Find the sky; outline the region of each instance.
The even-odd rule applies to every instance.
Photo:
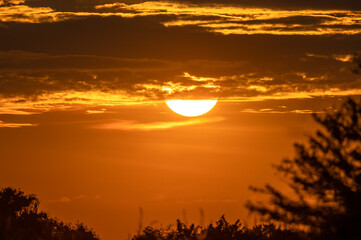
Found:
[[[261,186],[266,183],[283,186],[271,166],[284,158],[293,156],[293,142],[304,142],[318,127],[312,118],[312,113],[320,114],[336,109],[348,97],[360,98],[361,92],[361,75],[356,73],[355,55],[361,52],[361,1],[313,0],[223,0],[147,1],[139,0],[0,0],[0,187],[12,186],[40,196],[42,209],[64,221],[82,221],[106,240],[125,239],[138,230],[139,225],[166,226],[179,218],[188,223],[208,223],[216,220],[223,214],[232,221],[239,218],[246,224],[253,225],[258,221],[256,216],[250,215],[244,206],[247,201],[256,201],[263,198],[247,189],[250,185]],[[217,105],[211,111],[198,117],[184,117],[172,111],[165,102],[173,99],[192,100],[218,99]],[[200,211],[205,214],[202,221]]]

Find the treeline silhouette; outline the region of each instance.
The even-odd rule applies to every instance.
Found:
[[[191,225],[187,226],[179,220],[177,220],[176,228],[170,228],[172,227],[156,229],[149,226],[144,229],[143,233],[133,236],[132,240],[304,240],[308,239],[305,233],[289,229],[282,229],[272,224],[268,224],[258,225],[251,228],[243,227],[242,226],[239,220],[232,224],[227,221],[223,215],[214,225],[210,224],[206,227]]]
[[[33,194],[28,195],[18,189],[7,187],[0,190],[0,239],[3,240],[100,240],[93,231],[88,229],[83,223],[74,224],[67,224],[54,218],[49,217],[45,212],[39,210],[39,199]]]

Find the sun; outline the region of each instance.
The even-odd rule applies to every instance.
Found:
[[[202,115],[208,112],[216,105],[217,101],[218,100],[166,100],[165,102],[170,109],[176,113],[187,117],[194,117]]]

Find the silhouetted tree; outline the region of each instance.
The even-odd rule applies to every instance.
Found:
[[[301,144],[295,144],[296,156],[292,159],[286,159],[276,166],[277,171],[284,173],[286,181],[295,194],[287,196],[268,184],[263,188],[250,188],[256,191],[268,194],[271,198],[269,205],[248,202],[247,207],[252,211],[260,214],[267,219],[284,223],[307,227],[314,234],[312,238],[329,239],[361,239],[361,105],[349,98],[338,111],[326,113],[325,115],[314,115],[315,120],[322,125],[323,130],[318,130],[315,135],[310,137],[307,145]]]
[[[92,231],[87,229],[83,224],[71,225],[73,224],[66,224],[50,217],[45,213],[38,210],[39,202],[38,198],[34,195],[28,195],[20,190],[8,187],[0,190],[0,239],[3,240],[100,240]]]
[[[259,225],[252,228],[242,227],[238,219],[234,224],[227,222],[223,215],[215,225],[211,224],[206,227],[196,226],[193,224],[189,226],[186,225],[179,220],[177,220],[177,224],[175,229],[155,229],[151,227],[147,227],[144,229],[142,234],[139,234],[133,237],[132,240],[306,240],[305,236],[293,230],[281,229],[272,224],[266,225]]]

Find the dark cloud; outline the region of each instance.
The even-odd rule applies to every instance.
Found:
[[[222,35],[207,32],[198,27],[192,26],[175,27],[167,28],[160,24],[158,17],[139,17],[128,19],[116,17],[92,17],[83,19],[51,23],[30,24],[26,23],[6,23],[7,28],[0,28],[0,51],[19,50],[33,52],[46,52],[59,55],[70,54],[95,55],[128,58],[149,58],[183,60],[191,59],[232,60],[246,61],[257,59],[265,64],[282,57],[292,55],[302,57],[306,52],[330,54],[329,53],[355,52],[360,50],[360,35],[344,36],[286,36],[264,35]]]
[[[107,92],[117,90],[121,90],[127,92],[132,95],[140,94],[149,96],[155,94],[157,98],[161,98],[160,89],[165,82],[171,81],[181,83],[185,86],[195,84],[201,85],[197,82],[183,77],[185,70],[190,71],[197,69],[205,71],[211,67],[215,71],[219,70],[223,71],[236,70],[241,63],[235,63],[201,60],[195,60],[186,62],[150,59],[120,58],[85,55],[54,55],[16,51],[0,52],[0,95],[7,97],[35,97],[44,94],[66,91],[100,91]],[[148,92],[145,85],[151,85],[155,88]]]
[[[124,96],[140,96],[144,99],[161,99],[163,95],[161,87],[171,82],[178,89],[175,94],[186,92],[191,93],[203,94],[213,87],[217,87],[217,94],[223,98],[247,98],[288,94],[304,93],[303,97],[314,92],[321,94],[325,92],[345,92],[340,94],[354,94],[353,90],[361,88],[360,77],[351,73],[351,63],[344,57],[360,51],[361,34],[346,35],[342,34],[314,35],[232,34],[226,35],[212,32],[211,27],[188,25],[166,27],[165,22],[184,20],[220,21],[234,23],[223,16],[196,16],[189,14],[167,14],[126,18],[118,16],[91,16],[71,18],[63,21],[34,23],[4,22],[5,28],[0,28],[0,93],[2,97],[22,97],[13,101],[41,98],[45,95],[66,92],[86,92],[93,91],[107,93],[120,90]],[[250,19],[237,22],[244,24],[245,29],[266,24],[269,29],[281,33],[286,30],[278,25],[286,25],[286,29],[302,31],[315,29],[329,21],[333,16],[315,16],[296,14],[286,17],[276,15],[268,19]],[[325,28],[358,29],[359,25],[324,25]],[[75,98],[86,98],[79,96],[72,96],[65,99],[70,105]]]
[[[320,0],[295,0],[291,1],[277,0],[221,0],[205,0],[207,1],[199,0],[186,0],[186,2],[201,4],[207,4],[211,3],[218,4],[228,4],[240,6],[251,7],[269,8],[282,9],[337,9],[342,9],[361,10],[361,2],[352,0],[343,0],[345,1],[331,0],[326,1]]]
[[[292,93],[303,92],[307,93],[327,91],[331,90],[346,91],[361,88],[361,79],[351,72],[351,63],[340,61],[334,58],[332,54],[322,58],[315,57],[311,54],[304,55],[302,59],[294,59],[292,55],[277,59],[267,65],[258,65],[259,61],[228,61],[194,60],[183,61],[151,59],[137,59],[82,55],[55,55],[14,51],[0,53],[0,94],[4,97],[22,97],[34,99],[45,94],[59,93],[68,91],[83,92],[91,91],[104,92],[122,91],[130,96],[140,96],[150,100],[158,100],[163,98],[162,86],[173,86],[176,90],[173,94],[201,95],[214,94],[222,98],[235,97],[255,97],[276,95],[282,93]],[[187,90],[191,86],[191,91]],[[283,67],[279,67],[282,63]]]
[[[92,10],[84,10],[84,12],[69,12],[55,11],[50,8],[31,7],[19,4],[12,7],[6,7],[0,8],[0,18],[5,22],[47,23],[65,21],[73,21],[81,19],[94,17],[103,18],[113,17],[120,18],[135,18],[144,17],[166,27],[182,27],[186,26],[200,29],[206,31],[224,34],[238,34],[242,35],[257,34],[284,35],[333,35],[337,34],[350,35],[361,34],[361,30],[358,18],[360,18],[359,13],[345,10],[341,11],[331,10],[299,10],[295,11],[283,10],[274,10],[264,11],[264,9],[250,9],[239,7],[234,7],[226,5],[212,6],[186,4],[167,2],[147,2],[139,4],[129,4],[121,3],[98,5]],[[6,13],[10,10],[10,14]]]
[[[79,11],[92,10],[95,5],[98,4],[104,4],[112,2],[113,1],[105,1],[107,0],[101,1],[97,1],[97,3],[94,2],[96,1],[88,0],[25,0],[25,4],[32,7],[49,7],[55,10],[60,11]]]
[[[14,70],[19,69],[27,69],[35,71],[38,69],[58,69],[62,70],[67,69],[89,69],[93,70],[100,69],[104,70],[111,69],[156,69],[168,67],[168,63],[167,61],[147,59],[138,59],[130,58],[128,59],[112,57],[106,57],[90,55],[61,55],[55,56],[43,53],[38,53],[18,51],[0,52],[0,69],[10,69]]]
[[[356,0],[345,0],[341,1],[337,0],[330,0],[326,1],[320,0],[295,0],[291,1],[277,0],[184,0],[180,1],[172,1],[174,2],[198,4],[205,6],[215,4],[223,4],[248,7],[266,8],[283,9],[338,9],[357,10],[361,10],[361,2]],[[26,0],[26,5],[37,7],[50,7],[59,11],[86,11],[93,10],[96,5],[114,3],[121,2],[119,3],[134,4],[144,2],[147,0],[100,0],[96,1],[88,0]]]
[[[261,20],[257,20],[237,21],[239,22],[234,21],[232,21],[236,23],[253,24],[291,24],[310,25],[318,25],[323,23],[324,22],[332,19],[331,17],[327,17],[321,16],[323,17],[317,16],[291,16],[289,17],[276,18]]]

